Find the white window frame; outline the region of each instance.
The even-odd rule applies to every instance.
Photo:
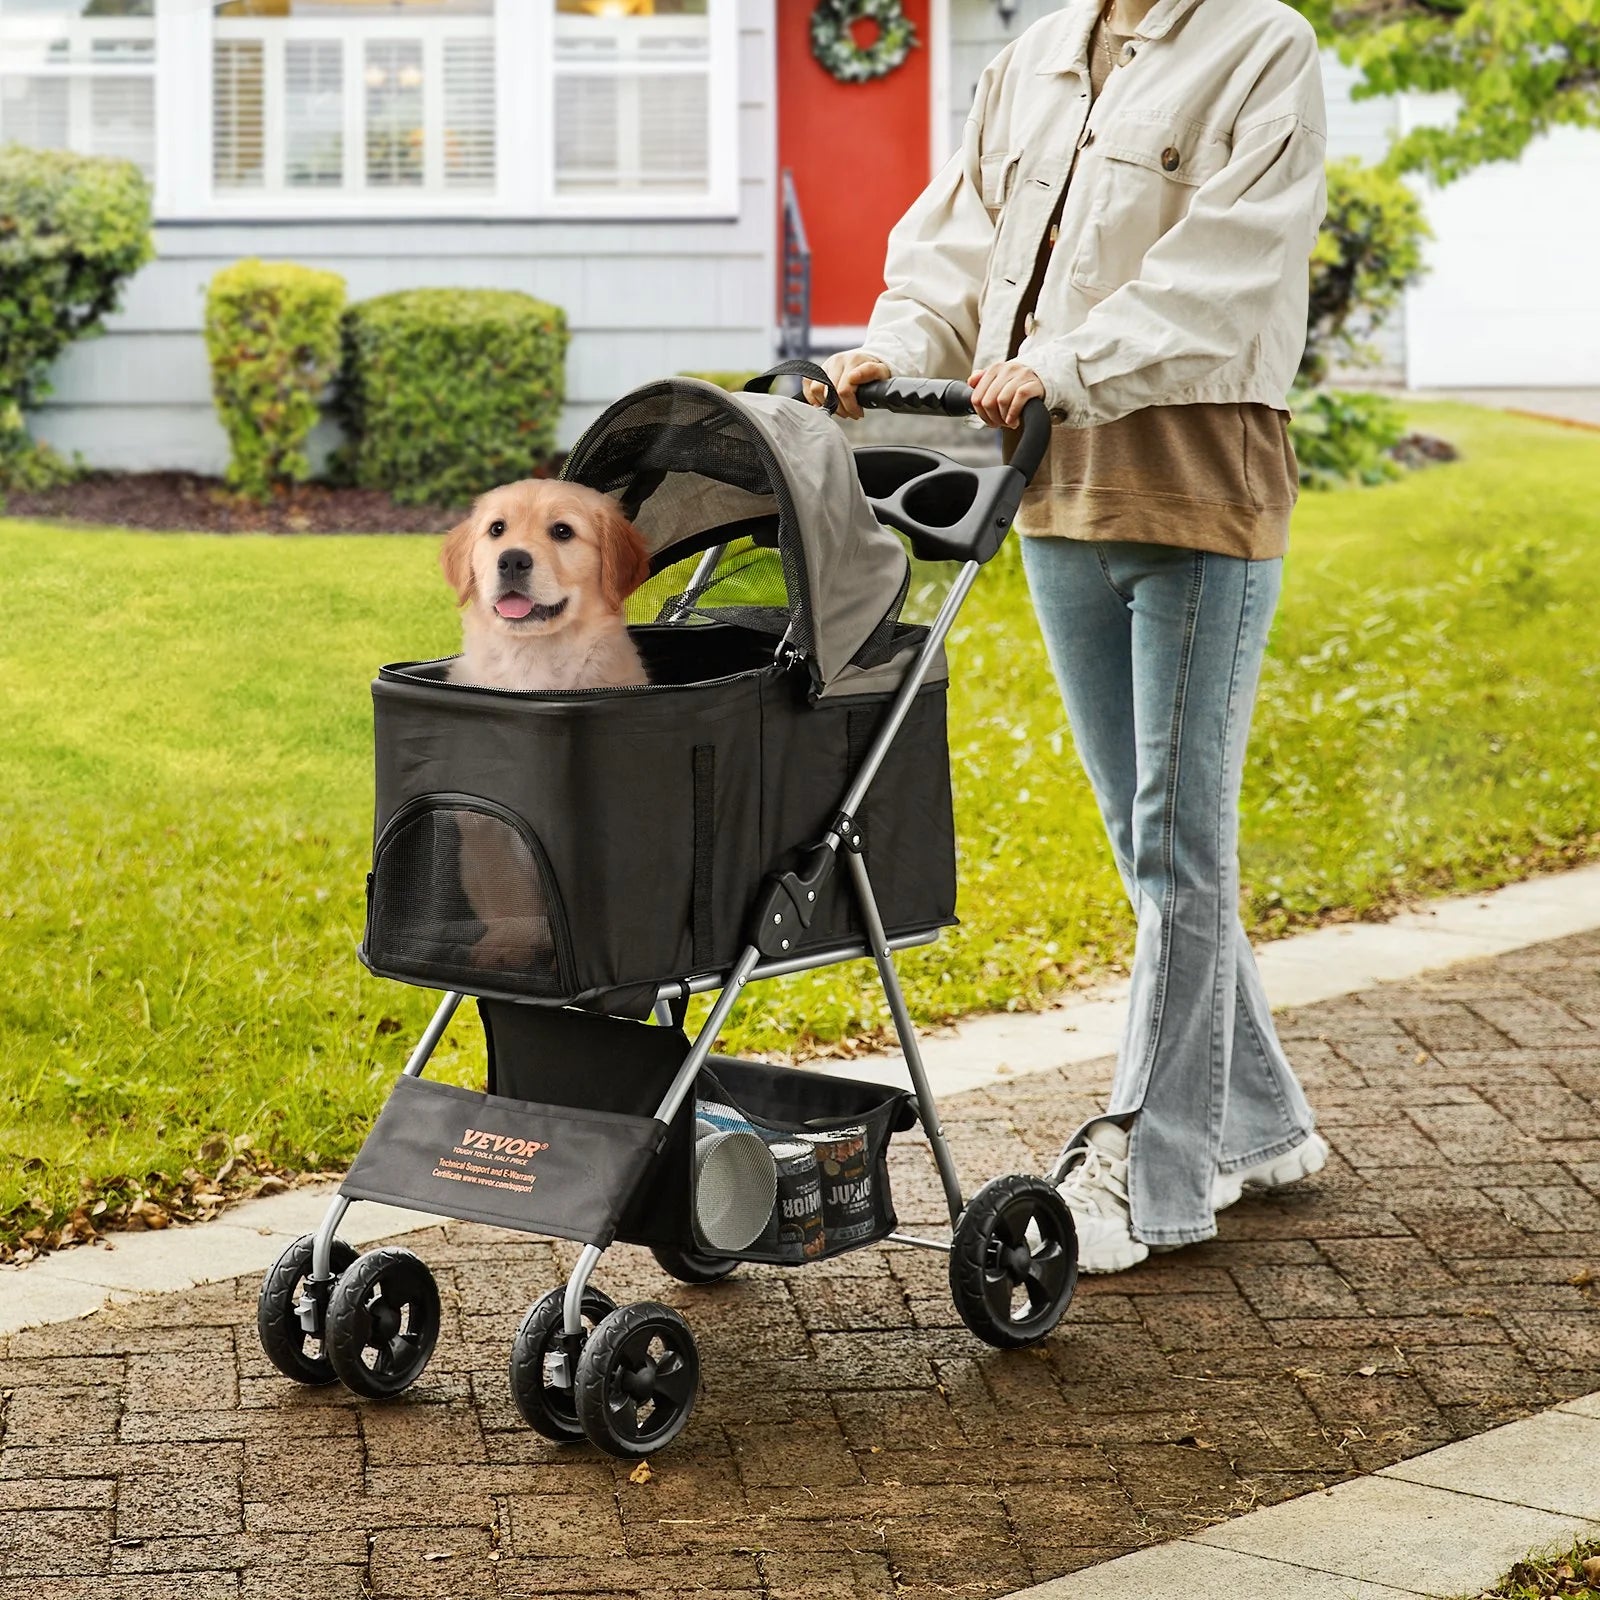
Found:
[[[160,78],[156,34],[150,17],[59,17],[50,13],[6,13],[0,37],[0,49],[8,39],[23,46],[22,58],[12,61],[0,54],[0,76],[59,81],[67,83],[68,150],[87,153],[93,150],[91,99],[94,82],[123,77],[152,83],[152,109],[159,120]],[[92,48],[96,41],[137,40],[151,42],[154,59],[118,58],[95,60]],[[27,47],[33,43],[45,44],[65,36],[73,41],[74,51],[65,61],[33,56]],[[159,135],[153,142],[152,167],[159,167]],[[0,142],[7,136],[0,128]]]
[[[710,47],[708,129],[710,171],[707,194],[557,195],[555,186],[554,65],[554,6],[550,0],[494,0],[496,183],[478,189],[383,189],[217,190],[212,181],[212,45],[218,36],[211,0],[156,0],[156,213],[158,221],[573,220],[734,220],[739,212],[739,25],[736,0],[707,0]],[[429,19],[361,22],[367,36],[419,37]],[[345,173],[364,160],[364,149],[352,143],[353,119],[346,95]],[[336,19],[317,25],[306,18],[295,31],[335,33],[347,26]],[[269,125],[268,140],[282,139]]]

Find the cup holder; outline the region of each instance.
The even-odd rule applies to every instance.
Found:
[[[971,510],[979,494],[979,479],[975,473],[964,469],[945,469],[929,475],[909,487],[902,500],[905,512],[923,526],[931,528],[950,528],[961,522]]]
[[[873,446],[855,450],[855,463],[859,480],[869,499],[886,500],[911,480],[937,470],[942,464],[942,458],[934,453],[912,448]]]

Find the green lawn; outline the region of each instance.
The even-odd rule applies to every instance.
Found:
[[[458,626],[428,538],[204,538],[0,524],[0,1240],[76,1206],[85,1185],[116,1197],[217,1164],[220,1134],[243,1136],[282,1166],[331,1166],[350,1156],[433,1001],[428,994],[366,977],[356,962],[370,824],[368,679],[379,662],[453,649]],[[1600,436],[1454,407],[1417,408],[1415,421],[1460,443],[1464,460],[1382,489],[1308,498],[1299,513],[1247,781],[1244,863],[1251,926],[1266,933],[1329,915],[1366,914],[1431,891],[1499,882],[1600,848]],[[914,1012],[925,1021],[1000,1006],[1027,1008],[1126,955],[1132,930],[1043,660],[1014,549],[987,572],[953,639],[952,748],[962,850],[962,930],[903,962]],[[860,967],[770,985],[732,1030],[741,1049],[814,1048],[881,1032],[887,1016]],[[475,1024],[462,1020],[437,1059],[460,1082],[482,1070]]]

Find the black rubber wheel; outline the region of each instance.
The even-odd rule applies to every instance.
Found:
[[[652,1245],[651,1253],[662,1270],[679,1282],[692,1285],[703,1285],[723,1280],[733,1273],[740,1263],[736,1260],[694,1250],[662,1245]]]
[[[310,1386],[329,1385],[338,1378],[327,1356],[325,1341],[325,1312],[318,1318],[319,1328],[314,1335],[303,1328],[298,1311],[304,1284],[312,1267],[313,1235],[305,1235],[291,1243],[279,1256],[262,1282],[258,1297],[257,1324],[261,1348],[276,1369],[291,1380]],[[330,1263],[335,1279],[358,1259],[356,1251],[344,1240],[334,1239]]]
[[[1019,1348],[1038,1342],[1054,1329],[1070,1303],[1077,1279],[1077,1239],[1071,1212],[1054,1187],[1044,1179],[1024,1174],[993,1179],[970,1200],[955,1231],[948,1268],[954,1305],[966,1326],[980,1339],[1000,1349]]]
[[[623,1458],[645,1457],[671,1442],[685,1427],[695,1403],[699,1379],[699,1360],[692,1333],[681,1315],[662,1304],[643,1302],[614,1311],[597,1326],[585,1346],[578,1368],[576,1397],[578,1417],[587,1438],[606,1453]]]
[[[427,1266],[409,1250],[387,1247],[363,1255],[339,1278],[328,1308],[326,1346],[336,1377],[354,1392],[374,1399],[397,1395],[414,1383],[424,1370],[436,1344],[442,1318],[437,1284]]]
[[[564,1287],[550,1290],[530,1308],[515,1336],[510,1357],[510,1388],[518,1411],[531,1428],[544,1437],[558,1443],[573,1443],[585,1438],[574,1401],[576,1372],[566,1388],[548,1381],[546,1357],[558,1353],[563,1326]],[[581,1306],[585,1342],[600,1322],[616,1310],[615,1302],[598,1290],[586,1287]]]

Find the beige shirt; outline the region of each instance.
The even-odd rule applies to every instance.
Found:
[[[1007,358],[1021,301],[1053,215],[1060,209],[1060,241],[1040,287],[1033,330],[1017,352],[1041,376],[1055,420],[1084,429],[1160,405],[1253,403],[1281,411],[1305,346],[1309,256],[1325,206],[1325,121],[1317,40],[1310,24],[1282,0],[1158,0],[1128,43],[1129,60],[1091,97],[1088,44],[1103,0],[1067,0],[1001,52],[981,78],[961,148],[890,234],[885,281],[863,344],[897,376],[959,377]]]
[[[1113,421],[1082,428],[1056,427],[1051,448],[1015,518],[1018,530],[1026,535],[1154,543],[1210,551],[1248,559],[1280,557],[1286,549],[1290,515],[1298,494],[1298,472],[1283,413],[1261,403],[1233,402],[1149,407]],[[1093,96],[1097,99],[1131,35],[1115,34],[1101,18],[1090,39],[1088,63]],[[1059,233],[1059,204],[1019,309],[1012,336],[1012,355],[1031,331],[1032,315]]]

